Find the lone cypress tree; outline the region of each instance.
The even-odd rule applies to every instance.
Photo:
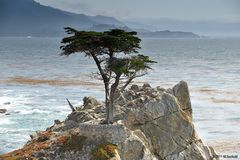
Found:
[[[142,76],[146,74],[148,69],[151,69],[150,64],[155,62],[150,60],[148,56],[138,54],[138,50],[140,49],[140,45],[141,39],[136,36],[138,32],[127,32],[123,30],[118,29],[114,29],[109,31],[102,32],[86,31],[79,31],[72,28],[68,27],[64,29],[71,36],[63,38],[61,43],[65,44],[60,47],[63,51],[61,55],[69,55],[75,53],[83,53],[87,56],[92,57],[97,66],[99,72],[98,73],[103,81],[105,89],[105,103],[107,112],[106,123],[113,123],[114,97],[117,89],[123,90],[137,77]]]

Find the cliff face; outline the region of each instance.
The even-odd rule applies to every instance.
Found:
[[[84,102],[83,106],[78,107],[77,111],[70,114],[64,122],[56,121],[54,125],[45,131],[31,135],[32,140],[27,143],[22,149],[0,156],[0,159],[15,159],[19,158],[59,160],[63,159],[76,160],[105,160],[109,159],[114,160],[202,160],[212,160],[217,159],[213,148],[204,145],[198,135],[192,122],[192,110],[187,82],[182,81],[172,88],[166,90],[160,87],[152,88],[147,84],[140,86],[134,85],[127,91],[116,96],[116,100],[115,123],[110,125],[105,124],[101,124],[105,116],[105,110],[104,105],[93,98],[89,97],[84,98]]]

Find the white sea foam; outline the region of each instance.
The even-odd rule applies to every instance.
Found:
[[[5,117],[0,117],[0,125],[5,125],[14,124],[14,122],[13,122],[8,119],[3,118]]]
[[[27,115],[41,113],[39,114],[44,113],[49,113],[49,111],[44,111],[39,109],[35,109],[29,110],[24,109],[20,110],[15,110],[16,113],[24,115]]]
[[[0,105],[4,105],[5,103],[12,102],[13,98],[6,96],[0,96]]]

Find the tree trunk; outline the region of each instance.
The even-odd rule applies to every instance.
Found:
[[[110,102],[109,89],[109,85],[105,84],[105,100],[106,114],[107,118],[106,116],[106,123],[109,124],[110,122],[110,117],[111,119],[110,115],[111,111],[110,110]]]
[[[106,104],[107,116],[106,123],[108,124],[112,124],[113,123],[114,111],[114,98],[110,93],[110,96],[107,103]]]
[[[114,111],[114,107],[113,98],[110,98],[108,109],[107,122],[108,124],[112,124],[113,123]]]
[[[114,111],[114,100],[115,92],[117,88],[117,85],[116,87],[115,82],[111,87],[111,89],[109,99],[108,109],[107,122],[108,124],[112,124],[113,123]]]
[[[110,116],[112,111],[111,111],[110,107],[111,109],[110,104],[110,93],[109,84],[111,76],[107,77],[107,75],[104,71],[101,66],[101,63],[96,55],[97,55],[97,54],[93,52],[94,53],[91,53],[92,56],[96,64],[101,75],[104,82],[105,92],[105,105],[107,114],[106,121],[105,123],[109,123],[111,122],[113,118]],[[111,55],[110,58],[112,55],[111,53]]]
[[[115,93],[119,84],[119,82],[121,75],[117,75],[114,84],[112,84],[109,97],[108,111],[107,114],[107,122],[108,124],[112,124],[113,123],[114,113],[114,103]]]

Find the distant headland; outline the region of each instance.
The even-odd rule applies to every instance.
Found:
[[[147,30],[131,28],[129,27],[123,22],[113,17],[99,15],[95,16],[90,16],[83,14],[78,14],[65,11],[48,6],[41,5],[33,0],[0,0],[0,12],[1,10],[0,19],[1,23],[0,28],[0,36],[5,37],[13,36],[20,37],[58,37],[64,35],[63,30],[64,27],[69,26],[76,28],[80,30],[87,30],[98,31],[100,32],[116,28],[131,31],[133,30],[138,32],[140,37],[145,38],[145,37],[150,38],[200,38],[200,36],[191,32],[171,31],[160,31],[152,32]]]

